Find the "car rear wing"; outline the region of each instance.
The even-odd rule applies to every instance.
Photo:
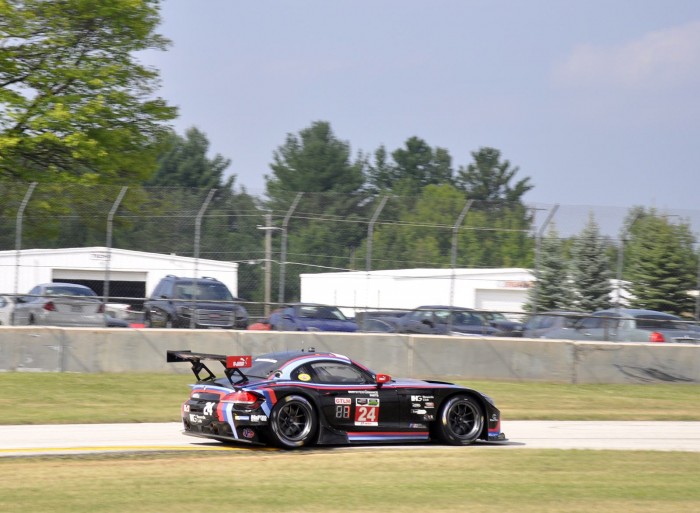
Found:
[[[251,367],[252,357],[248,355],[242,356],[234,356],[193,352],[190,350],[167,350],[167,363],[186,362],[190,362],[192,367],[192,371],[198,381],[212,381],[216,379],[215,375],[206,365],[202,360],[212,360],[219,361],[223,366],[225,375],[233,387],[233,375],[238,374],[241,378],[238,382],[247,380],[248,379],[241,369]],[[206,376],[201,376],[201,372],[206,372]]]

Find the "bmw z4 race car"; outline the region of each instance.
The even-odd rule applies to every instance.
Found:
[[[316,445],[425,442],[434,440],[453,445],[468,445],[478,440],[491,441],[507,440],[501,430],[500,413],[491,398],[475,390],[447,382],[410,379],[392,379],[389,375],[376,373],[345,356],[311,350],[280,352],[256,356],[233,356],[199,353],[186,350],[167,350],[167,362],[189,362],[197,382],[192,384],[189,399],[181,406],[184,434],[227,442],[245,442],[255,444],[268,444],[287,449]],[[217,378],[207,365],[206,361],[218,361],[224,366],[224,376]]]

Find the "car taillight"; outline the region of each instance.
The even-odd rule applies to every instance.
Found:
[[[46,302],[43,306],[43,309],[47,311],[54,311],[56,310],[55,306],[53,302],[49,301],[50,302]]]
[[[649,337],[649,342],[660,343],[666,342],[665,338],[662,333],[656,332],[652,332]]]
[[[245,391],[239,391],[228,394],[221,399],[221,402],[230,403],[236,404],[244,406],[252,406],[262,398],[255,394]]]

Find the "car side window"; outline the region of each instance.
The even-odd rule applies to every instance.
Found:
[[[302,365],[296,369],[291,375],[291,379],[299,381],[306,382],[312,381],[315,382],[317,381],[314,377],[310,367],[306,365]]]
[[[368,383],[364,375],[357,369],[347,364],[336,362],[318,362],[310,364],[315,380],[320,383],[337,384],[363,384]]]

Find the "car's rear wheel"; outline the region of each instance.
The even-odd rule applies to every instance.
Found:
[[[270,437],[274,445],[287,449],[292,449],[310,445],[314,442],[318,428],[318,420],[315,410],[309,401],[302,396],[292,395],[284,398],[277,403],[270,414]]]
[[[437,436],[441,441],[453,445],[468,445],[472,443],[479,437],[484,425],[484,416],[482,408],[472,397],[465,395],[460,395],[448,399],[442,406],[435,427]]]

